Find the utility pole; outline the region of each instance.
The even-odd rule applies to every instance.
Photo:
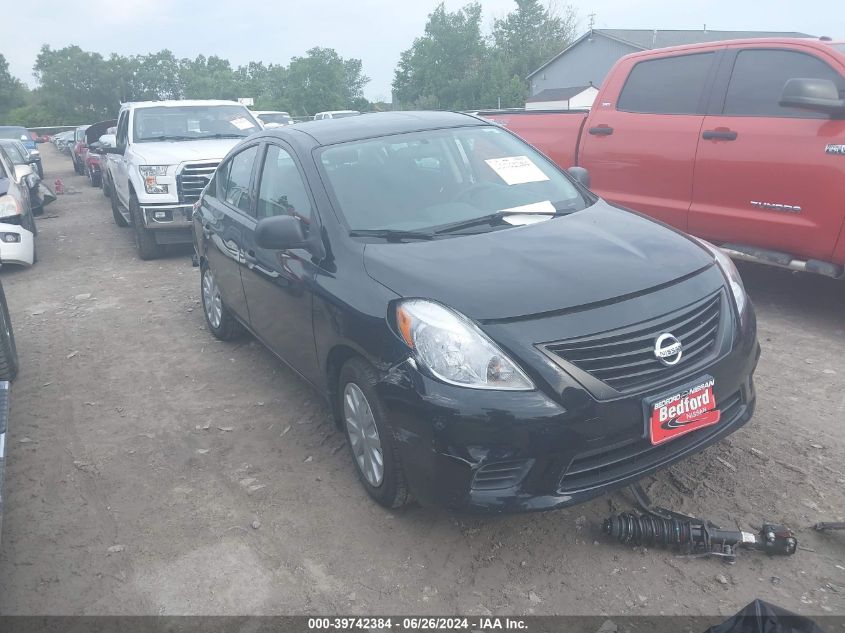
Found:
[[[591,13],[588,15],[589,21],[589,30],[592,31],[594,27],[596,15],[595,13]]]

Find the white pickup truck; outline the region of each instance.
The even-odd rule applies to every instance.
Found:
[[[192,207],[222,158],[243,138],[262,128],[247,108],[233,101],[199,100],[126,103],[122,105],[118,118],[115,147],[103,150],[109,155],[104,174],[109,188],[114,220],[120,226],[133,226],[139,255],[143,259],[152,259],[160,256],[164,244],[190,243]]]

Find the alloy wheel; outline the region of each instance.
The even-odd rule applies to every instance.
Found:
[[[206,315],[211,326],[215,329],[220,327],[222,320],[222,300],[215,280],[211,269],[207,267],[204,271],[202,282],[202,289],[203,303]]]
[[[345,387],[343,397],[344,417],[349,437],[351,449],[360,471],[371,486],[378,487],[383,482],[384,467],[382,447],[378,431],[372,410],[366,397],[358,385],[349,382]]]

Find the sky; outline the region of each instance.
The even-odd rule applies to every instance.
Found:
[[[111,0],[10,2],[3,11],[5,27],[0,46],[13,74],[33,87],[32,67],[42,43],[55,49],[72,44],[100,53],[143,54],[169,48],[179,58],[216,55],[228,59],[234,67],[252,61],[287,64],[292,56],[300,56],[313,46],[334,48],[344,58],[360,58],[371,81],[364,89],[369,100],[390,100],[390,86],[399,56],[423,32],[427,15],[437,6],[438,0],[310,0],[295,3],[289,0],[240,2],[229,0]],[[579,18],[579,34],[587,30],[592,13],[596,28],[699,29],[705,25],[712,30],[771,30],[798,31],[845,40],[845,11],[838,0],[574,0],[555,0],[558,6],[572,4]],[[489,30],[495,18],[501,18],[515,6],[514,0],[483,0],[485,27]],[[454,10],[466,3],[462,0],[445,0],[447,8]]]

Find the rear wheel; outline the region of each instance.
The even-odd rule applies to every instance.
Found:
[[[14,380],[17,375],[19,367],[19,363],[11,321],[4,292],[1,284],[0,286],[0,380],[10,381]]]
[[[235,339],[243,333],[242,327],[223,302],[212,268],[205,263],[202,268],[201,279],[201,293],[205,317],[209,331],[217,338],[225,341]]]
[[[103,171],[101,175],[102,185],[102,189],[103,195],[107,198],[111,197],[111,193],[110,182],[108,176],[108,172]]]
[[[83,168],[77,160],[75,156],[76,155],[72,155],[72,160],[75,173],[79,175],[83,175],[84,174],[84,170]]]
[[[369,495],[379,504],[388,508],[399,508],[410,502],[411,498],[407,488],[400,455],[393,438],[393,431],[385,408],[375,390],[377,375],[371,366],[361,358],[352,358],[344,364],[340,371],[337,393],[337,406],[344,424],[348,442],[359,479]]]
[[[150,260],[160,257],[162,253],[162,247],[157,243],[153,232],[145,228],[141,214],[142,212],[138,201],[133,193],[130,197],[130,214],[133,223],[136,243],[139,255],[142,260]]]
[[[101,184],[101,174],[93,172],[90,168],[86,168],[87,175],[90,183],[92,187],[99,187]]]

